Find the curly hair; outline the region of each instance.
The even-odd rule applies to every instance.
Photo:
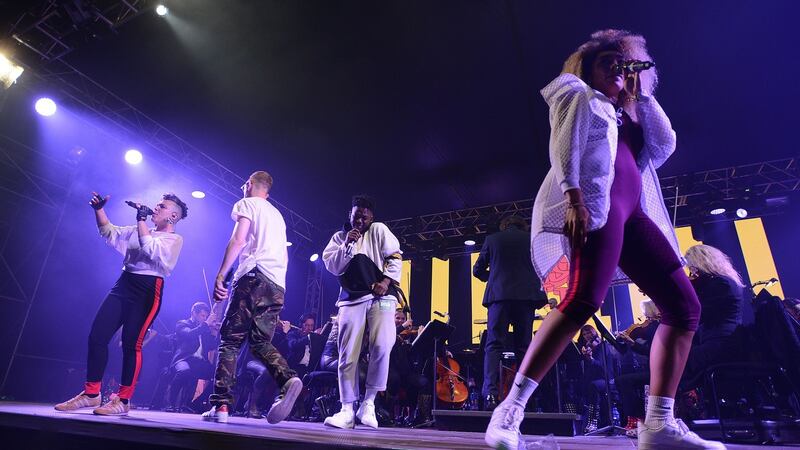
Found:
[[[686,252],[685,257],[689,267],[703,274],[722,276],[732,279],[740,286],[744,286],[741,276],[733,267],[729,257],[724,253],[718,249],[712,246],[701,244],[690,247]]]
[[[374,213],[375,209],[375,203],[374,199],[368,196],[364,195],[357,195],[352,198],[352,207],[360,207],[368,209]]]
[[[591,84],[592,66],[598,54],[605,51],[619,51],[625,59],[632,59],[646,61],[653,61],[647,50],[645,37],[625,30],[607,29],[592,33],[589,41],[584,43],[565,60],[561,73],[572,73],[588,84]],[[642,92],[648,95],[653,94],[658,83],[658,73],[654,66],[653,68],[640,73],[640,79]]]
[[[181,219],[185,219],[188,215],[188,207],[178,196],[173,193],[166,193],[162,195],[162,200],[168,200],[173,202],[180,208],[181,212]]]

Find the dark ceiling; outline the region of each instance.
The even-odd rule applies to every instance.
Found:
[[[275,177],[274,197],[325,229],[338,225],[353,193],[369,193],[377,198],[379,219],[397,218],[533,197],[549,165],[547,110],[537,91],[557,75],[566,56],[595,30],[614,26],[644,34],[660,71],[661,86],[657,94],[679,136],[678,152],[660,171],[667,175],[798,155],[791,136],[800,99],[797,25],[800,1],[711,1],[629,2],[488,0],[482,1],[260,1],[172,0],[166,20],[147,12],[119,29],[119,33],[86,42],[66,57],[67,61],[244,177],[256,168],[270,171]],[[17,12],[25,2],[0,2],[7,12]]]

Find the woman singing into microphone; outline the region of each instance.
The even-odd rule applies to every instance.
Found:
[[[641,72],[630,61],[650,61],[644,37],[619,30],[597,31],[566,60],[561,74],[540,92],[550,108],[551,137],[549,145],[551,168],[541,186],[533,208],[531,240],[533,265],[542,279],[565,254],[570,260],[569,286],[563,301],[548,315],[531,342],[508,397],[494,410],[485,438],[492,448],[517,448],[523,412],[530,395],[580,327],[599,308],[611,283],[629,278],[656,303],[663,315],[651,347],[650,362],[651,372],[649,401],[645,421],[638,426],[639,449],[673,448],[720,449],[724,445],[703,440],[673,417],[674,398],[700,314],[700,303],[682,267],[675,235],[668,218],[655,171],[675,150],[676,136],[666,115],[652,95],[658,78],[654,69]]]
[[[84,390],[73,398],[55,406],[56,411],[71,411],[84,408],[94,408],[94,413],[101,415],[126,415],[129,410],[129,405],[142,364],[141,348],[144,336],[160,309],[164,277],[169,276],[176,264],[183,242],[182,237],[174,232],[176,223],[187,216],[187,206],[175,194],[164,194],[161,201],[152,210],[147,206],[135,204],[137,225],[120,227],[110,222],[103,208],[110,196],[103,197],[95,192],[89,202],[95,212],[96,221],[100,234],[107,243],[124,256],[122,273],[100,307],[93,322],[88,341],[87,374]],[[122,326],[123,367],[119,392],[112,395],[110,401],[100,406],[101,382],[108,358],[108,344],[112,337]],[[147,215],[152,215],[151,220],[155,228],[147,227]]]

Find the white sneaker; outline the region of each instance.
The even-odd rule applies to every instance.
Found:
[[[127,415],[130,409],[130,405],[122,402],[122,401],[116,394],[112,394],[109,401],[105,404],[94,409],[93,412],[96,415]]]
[[[496,450],[517,450],[520,442],[520,435],[519,426],[524,418],[524,413],[521,407],[510,402],[501,402],[493,411],[491,419],[485,435],[485,442],[492,448]]]
[[[214,406],[208,411],[202,413],[202,419],[206,421],[211,421],[221,423],[227,423],[228,421],[229,414],[227,405],[221,405],[218,407]]]
[[[350,429],[354,428],[355,424],[355,417],[352,411],[341,411],[325,419],[324,425],[344,429]]]
[[[681,419],[677,419],[674,421],[669,421],[659,428],[649,428],[641,420],[638,424],[637,432],[638,436],[638,450],[668,450],[691,449],[716,450],[724,450],[727,448],[722,443],[713,441],[708,441],[701,438],[695,433],[690,431]]]
[[[101,402],[100,396],[90,397],[86,396],[84,390],[80,394],[64,402],[55,405],[54,408],[59,411],[72,411],[85,408],[96,408],[100,406]]]
[[[378,429],[378,423],[375,412],[375,407],[374,403],[370,402],[363,402],[357,411],[356,416],[361,424],[368,426],[374,429]]]
[[[287,417],[291,412],[297,398],[302,390],[303,386],[302,380],[297,377],[293,377],[286,381],[282,389],[282,393],[275,401],[266,415],[267,423],[274,424],[279,423]]]

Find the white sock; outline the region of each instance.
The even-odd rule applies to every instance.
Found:
[[[342,403],[341,412],[346,412],[350,414],[353,414],[353,402],[348,402],[346,403]]]
[[[511,402],[523,408],[523,411],[530,397],[539,384],[535,381],[519,372],[515,376],[513,384],[510,389],[509,393],[504,402]]]
[[[375,389],[367,388],[365,394],[364,399],[364,403],[372,403],[374,404],[375,399],[379,391]]]
[[[675,400],[673,398],[656,396],[650,396],[648,398],[645,425],[649,428],[661,428],[665,423],[674,421],[673,409]]]

